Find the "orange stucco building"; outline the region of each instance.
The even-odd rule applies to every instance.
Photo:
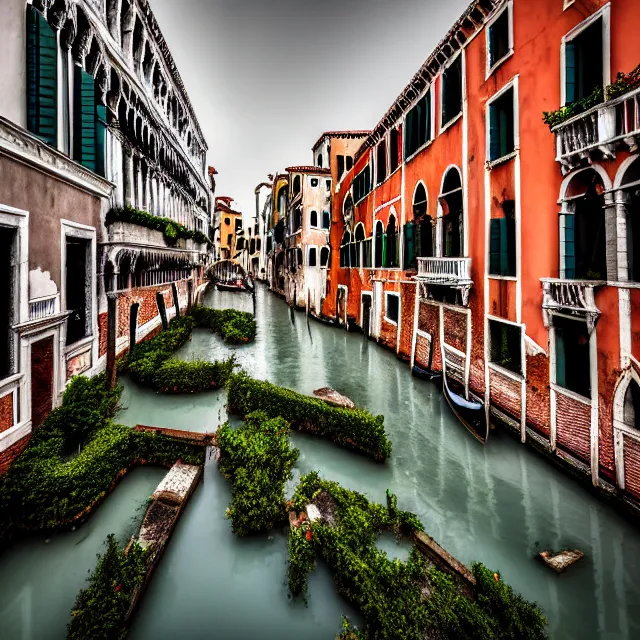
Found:
[[[321,314],[353,329],[359,328],[412,364],[415,371],[431,374],[443,371],[464,397],[484,403],[493,424],[505,426],[556,461],[577,471],[599,488],[633,500],[640,498],[640,258],[634,261],[634,248],[640,246],[640,160],[637,153],[640,134],[640,73],[630,74],[640,61],[632,30],[640,19],[640,4],[633,0],[539,0],[483,0],[470,5],[372,131],[358,142],[352,167],[338,178],[337,157],[329,157],[334,184],[330,236],[331,260]],[[322,138],[314,147],[314,163],[321,147]],[[609,89],[619,73],[629,74]]]

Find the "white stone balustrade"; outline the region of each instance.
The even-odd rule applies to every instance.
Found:
[[[589,331],[593,330],[601,313],[595,302],[595,288],[604,285],[603,281],[557,279],[548,278],[541,279],[543,287],[543,309],[546,327],[551,325],[551,313],[555,311],[561,313],[583,317],[587,322]]]
[[[39,320],[56,315],[60,313],[60,297],[58,293],[52,295],[38,298],[31,299],[29,302],[29,321],[34,321]]]
[[[418,279],[427,281],[434,284],[452,285],[465,284],[471,284],[471,258],[465,257],[417,257],[418,269]]]

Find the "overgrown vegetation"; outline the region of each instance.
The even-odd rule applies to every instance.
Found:
[[[72,640],[85,640],[89,638],[100,640],[114,640],[126,637],[126,619],[135,593],[142,585],[150,561],[151,551],[133,542],[125,554],[125,549],[118,546],[112,533],[105,541],[106,551],[99,558],[96,568],[89,578],[89,585],[78,593],[71,615],[71,619],[67,626],[67,639]]]
[[[235,358],[230,358],[223,361],[210,362],[201,360],[193,361],[169,360],[173,355],[191,336],[194,324],[193,318],[186,316],[173,318],[168,329],[151,339],[137,344],[126,360],[122,368],[136,381],[166,393],[193,393],[223,386],[235,368]]]
[[[604,89],[601,87],[596,87],[591,94],[580,100],[576,101],[564,106],[557,110],[548,112],[543,112],[543,122],[552,129],[556,126],[575,116],[603,103],[607,100],[611,100],[626,94],[636,88],[640,87],[640,65],[631,72],[627,74],[619,72],[615,81]]]
[[[225,343],[230,344],[241,344],[250,342],[255,339],[257,327],[255,319],[251,313],[239,311],[232,309],[219,310],[210,308],[203,306],[196,306],[191,309],[191,314],[197,326],[208,328],[221,335]]]
[[[35,431],[27,447],[0,481],[0,538],[12,528],[41,529],[56,528],[70,523],[77,517],[87,515],[95,503],[104,497],[118,477],[133,465],[139,463],[150,463],[169,466],[179,459],[190,464],[203,464],[203,453],[201,449],[189,444],[176,442],[160,434],[135,431],[128,427],[116,424],[112,420],[118,405],[121,389],[111,390],[107,388],[105,375],[89,378],[79,377],[73,378],[64,394],[62,406],[52,411],[39,429]]]
[[[329,438],[344,447],[361,452],[379,461],[384,461],[391,453],[391,444],[384,431],[384,416],[374,416],[368,412],[360,409],[345,409],[332,406],[325,402],[270,383],[256,380],[243,373],[232,375],[228,382],[228,406],[230,411],[238,415],[245,416],[254,411],[263,411],[272,418],[281,416],[290,423],[292,427]]]
[[[107,226],[119,221],[126,222],[154,230],[161,231],[168,245],[175,245],[178,239],[191,239],[200,244],[211,244],[209,237],[199,231],[187,229],[186,227],[172,219],[153,215],[145,211],[139,210],[129,206],[112,208],[106,215],[105,224]]]
[[[233,531],[241,536],[270,529],[285,521],[287,517],[284,489],[286,481],[292,477],[291,470],[300,453],[288,443],[289,426],[283,418],[270,419],[264,412],[254,412],[247,416],[243,425],[235,430],[227,423],[218,430],[218,445],[220,449],[219,469],[222,474],[233,483],[232,500],[226,515],[232,522]]]
[[[340,638],[346,639],[366,638],[422,640],[426,637],[478,640],[545,639],[545,621],[538,607],[519,596],[495,574],[478,563],[472,567],[477,583],[476,600],[468,598],[459,584],[447,574],[436,568],[414,547],[407,561],[392,560],[376,546],[377,537],[384,530],[393,530],[398,535],[407,536],[423,528],[415,515],[397,508],[395,496],[387,493],[387,506],[372,503],[362,494],[344,489],[336,483],[322,480],[315,471],[302,478],[292,501],[296,512],[304,511],[311,502],[319,507],[322,517],[314,522],[299,518],[291,537],[296,541],[290,544],[289,588],[294,596],[305,592],[306,579],[299,574],[312,568],[311,555],[322,557],[328,565],[340,593],[361,610],[365,620],[364,630],[355,630],[346,620]]]

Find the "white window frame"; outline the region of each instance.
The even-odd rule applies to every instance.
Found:
[[[309,228],[314,230],[322,228],[320,226],[321,221],[319,219],[319,215],[322,215],[318,213],[317,209],[312,209],[310,210],[309,211]],[[316,214],[316,225],[311,224],[311,214],[314,210]]]
[[[396,171],[404,164],[408,163],[412,160],[424,150],[432,144],[436,137],[437,132],[436,127],[436,119],[438,116],[436,112],[436,101],[435,97],[434,84],[432,83],[425,89],[406,111],[401,123],[402,125],[402,132],[400,136],[401,155],[402,161],[400,162]],[[431,91],[430,100],[430,128],[428,140],[412,154],[404,159],[405,144],[404,140],[406,132],[406,117],[411,110],[415,107],[418,102],[426,96]],[[439,104],[441,104],[442,94],[440,90],[440,97]]]
[[[439,77],[440,91],[439,89],[438,111],[439,133],[441,134],[454,125],[463,115],[465,110],[464,105],[466,98],[466,61],[463,48],[459,52],[450,59],[440,72]],[[459,113],[446,122],[443,122],[444,86],[444,74],[446,70],[456,62],[459,57],[461,57],[461,107]]]
[[[310,188],[316,189],[319,187],[320,183],[320,178],[315,176],[310,176],[309,179],[309,184]],[[314,187],[313,182],[314,180],[318,182],[317,183]]]
[[[525,334],[525,324],[512,321],[505,318],[488,314],[487,317],[488,322],[496,322],[517,327],[520,329],[520,372],[515,372],[500,365],[495,363],[491,359],[491,332],[489,327],[487,339],[488,343],[488,365],[490,369],[500,373],[507,377],[519,382],[523,380],[525,368],[526,355]]]
[[[305,267],[306,266],[311,268],[315,268],[319,267],[319,257],[318,246],[316,245],[308,245],[306,253],[306,258],[307,258]],[[316,264],[311,266],[310,261],[311,249],[315,250],[316,254]]]
[[[520,135],[519,126],[520,122],[519,113],[519,75],[516,75],[489,99],[486,104],[485,111],[485,146],[486,162],[488,167],[492,167],[507,161],[519,154],[520,144]],[[514,141],[514,150],[509,153],[494,160],[490,160],[490,145],[491,141],[490,134],[490,109],[492,105],[511,89],[513,90],[513,119]]]
[[[610,16],[611,2],[608,3],[581,22],[562,37],[561,45],[560,66],[560,102],[561,106],[566,106],[566,44],[573,40],[596,21],[601,18],[603,23],[603,49],[602,53],[603,65],[603,89],[611,83],[611,33]],[[565,9],[567,8],[565,1]]]
[[[401,315],[401,298],[400,293],[396,292],[389,291],[384,291],[384,321],[395,326],[399,326]],[[397,321],[390,319],[387,315],[388,299],[391,295],[398,298],[398,317]]]
[[[513,0],[510,0],[500,9],[496,13],[487,23],[485,27],[486,49],[486,79],[488,79],[498,67],[499,67],[514,54],[514,38],[513,15]],[[502,57],[491,65],[490,48],[490,31],[497,20],[503,15],[505,11],[508,12],[508,41],[509,45],[507,53]]]
[[[330,266],[331,258],[331,249],[329,245],[322,246],[324,247],[319,247],[318,258],[317,266],[322,269],[329,269],[331,265]],[[323,266],[321,258],[323,249],[327,249],[328,255],[327,264]]]

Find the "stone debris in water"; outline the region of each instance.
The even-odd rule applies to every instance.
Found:
[[[313,522],[321,518],[321,513],[317,506],[313,504],[309,504],[306,508],[307,516],[309,521]]]
[[[312,394],[330,404],[347,409],[355,409],[355,404],[352,400],[329,387],[325,387],[315,390]]]
[[[545,563],[548,566],[558,573],[561,573],[584,557],[583,551],[575,550],[564,550],[554,554],[546,550],[539,554],[540,557]]]
[[[199,472],[199,466],[176,463],[171,469],[158,486],[153,495],[151,500],[161,500],[169,504],[181,504],[186,498],[195,479]]]

